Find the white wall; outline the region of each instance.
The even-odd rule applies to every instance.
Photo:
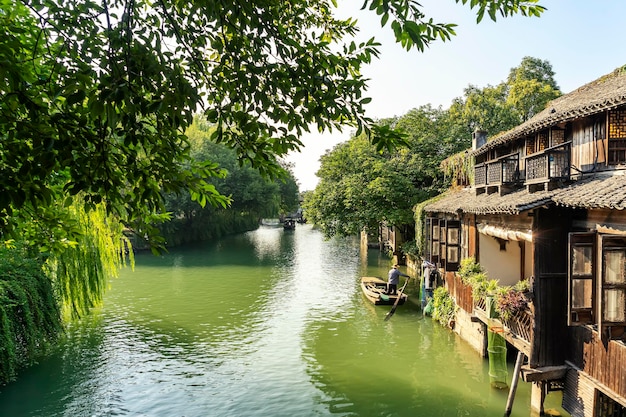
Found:
[[[479,263],[486,271],[489,279],[497,279],[500,286],[513,285],[520,280],[520,270],[521,250],[518,241],[506,241],[505,251],[501,251],[499,242],[493,237],[482,234],[478,234],[479,238],[479,250],[480,256]],[[526,250],[527,260],[530,252],[530,245],[526,245]],[[526,277],[532,275],[532,270],[526,269]],[[529,262],[525,261],[527,266]]]

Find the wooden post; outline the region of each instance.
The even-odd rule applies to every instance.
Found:
[[[507,400],[504,417],[510,416],[516,392],[517,385],[519,380],[520,371],[524,361],[525,355],[522,351],[518,351],[514,372]]]

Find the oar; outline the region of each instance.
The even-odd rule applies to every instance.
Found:
[[[410,277],[408,277],[398,294],[397,298],[393,305],[391,309],[387,314],[384,319],[384,321],[388,321],[395,312],[395,310],[396,310],[400,300],[403,292],[410,279]]]

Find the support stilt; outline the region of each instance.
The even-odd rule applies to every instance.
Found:
[[[517,385],[519,380],[520,372],[522,366],[525,358],[525,353],[518,351],[514,372],[507,400],[504,417],[510,416],[516,392]]]

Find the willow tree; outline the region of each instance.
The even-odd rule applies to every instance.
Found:
[[[66,242],[63,249],[58,248],[49,254],[44,265],[44,271],[53,284],[53,289],[59,300],[62,317],[68,319],[82,316],[94,307],[100,305],[108,280],[117,277],[119,269],[128,264],[132,267],[134,263],[133,252],[128,238],[124,235],[122,226],[117,220],[108,216],[104,204],[99,204],[88,211],[80,200],[66,208],[68,218],[74,219],[77,229],[73,236],[75,240]]]
[[[19,241],[5,240],[0,248],[0,384],[4,384],[15,377],[19,369],[36,361],[55,342],[62,330],[64,323],[73,318],[84,315],[92,308],[100,304],[108,279],[117,276],[120,267],[129,261],[132,267],[133,258],[119,223],[108,217],[102,204],[88,211],[80,200],[63,202],[57,202],[56,213],[64,212],[62,216],[69,223],[65,226],[70,229],[73,240],[62,238],[58,242],[44,247],[38,244],[41,236],[52,238],[58,237],[58,233],[50,234],[45,222],[30,221],[30,217],[39,213],[29,213],[29,220],[19,225],[22,235]],[[19,211],[14,214],[19,217]]]
[[[44,273],[42,267],[44,261],[41,256],[33,256],[24,246],[6,242],[0,249],[0,385],[14,379],[19,369],[31,363],[39,356],[45,353],[61,332],[62,326],[59,308],[50,280]]]

